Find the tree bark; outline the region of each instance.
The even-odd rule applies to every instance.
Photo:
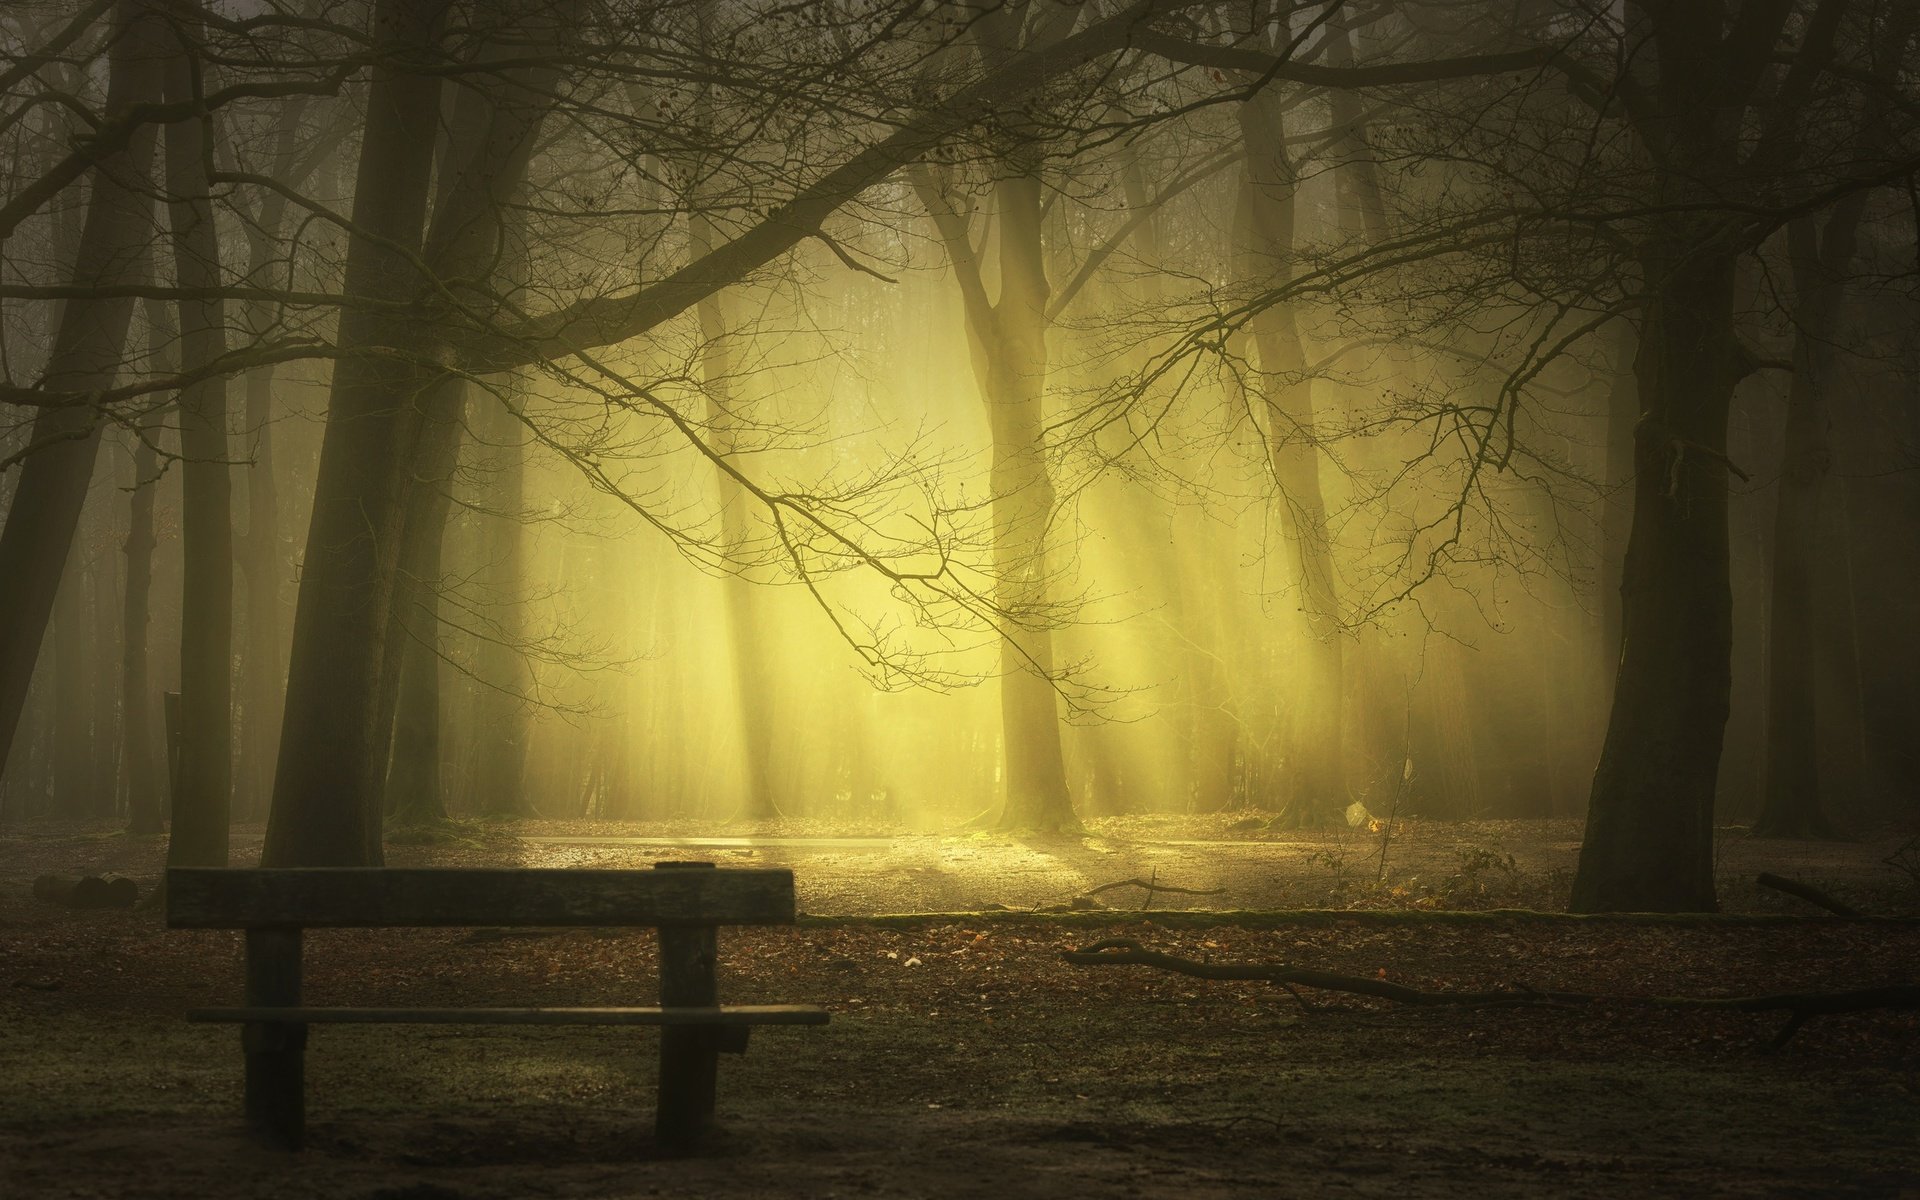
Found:
[[[1608,390],[1605,424],[1605,471],[1601,521],[1601,662],[1617,668],[1622,638],[1621,577],[1631,525],[1634,460],[1634,430],[1641,414],[1635,366],[1638,350],[1637,333],[1632,324],[1622,318],[1614,323],[1609,355],[1613,374]]]
[[[17,729],[93,471],[102,426],[98,414],[86,406],[54,406],[37,411],[29,441],[38,449],[23,464],[0,540],[0,652],[0,771]],[[152,230],[150,170],[157,131],[144,125],[96,165],[72,278],[77,289],[109,289],[137,282],[138,250]],[[84,392],[110,386],[123,351],[132,310],[131,296],[103,294],[77,297],[64,304],[44,377],[47,389]],[[137,104],[158,101],[160,90],[157,20],[136,0],[123,0],[113,11],[117,36],[111,48],[106,116],[110,121]]]
[[[226,866],[228,859],[232,761],[232,662],[233,550],[226,380],[215,376],[187,385],[179,399],[182,458],[182,522],[183,578],[181,644],[180,753],[168,854],[168,866]],[[166,126],[166,177],[176,280],[182,290],[212,293],[223,283],[207,170],[215,137],[210,114]],[[220,358],[226,351],[225,305],[217,296],[179,302],[182,370],[193,372]],[[193,100],[197,81],[190,40],[194,27],[174,17],[175,40],[164,75],[166,99],[177,103]]]
[[[1622,582],[1623,642],[1605,742],[1595,775],[1572,904],[1576,911],[1715,911],[1712,832],[1716,780],[1731,689],[1732,598],[1729,581],[1727,420],[1732,384],[1733,255],[1702,253],[1698,238],[1681,235],[1649,254],[1644,264],[1648,294],[1637,369],[1643,416],[1636,430],[1633,516]]]
[[[1050,296],[1041,231],[1041,181],[1033,171],[1005,161],[1006,175],[994,185],[998,224],[999,298],[987,300],[980,264],[972,252],[966,218],[956,212],[930,170],[916,169],[912,181],[936,226],[959,285],[975,373],[987,411],[992,446],[990,476],[996,618],[999,626],[1002,787],[1001,827],[1046,830],[1076,828],[1060,737],[1052,637],[1049,628],[1046,538],[1054,504],[1054,490],[1045,459],[1042,404],[1048,368],[1046,307]]]
[[[381,729],[378,697],[392,611],[407,486],[419,440],[420,414],[412,398],[426,379],[417,352],[431,342],[419,322],[350,307],[342,312],[336,342],[343,355],[335,366],[296,611],[281,739],[263,865],[363,866],[382,862],[381,795],[390,729]],[[354,195],[355,234],[350,239],[343,290],[352,295],[393,302],[412,301],[423,283],[412,262],[422,245],[442,79],[430,69],[446,0],[380,0],[373,17],[380,64],[373,73]]]
[[[379,690],[377,728],[391,731],[394,740],[377,748],[389,784],[399,782],[405,790],[385,799],[384,807],[405,821],[444,819],[447,810],[441,788],[440,589],[443,585],[442,561],[454,479],[465,434],[467,387],[460,377],[448,373],[424,389],[419,441],[405,495],[400,555]],[[461,297],[469,310],[485,314],[498,305],[497,293],[525,274],[526,253],[519,230],[508,227],[507,204],[521,188],[558,69],[550,63],[512,71],[464,91],[456,99],[423,255],[434,277],[475,294]],[[520,46],[528,35],[552,45],[560,33],[551,20],[532,28],[524,10],[505,6],[491,14]],[[453,357],[439,329],[455,317],[447,312],[428,326],[435,340],[420,357],[439,361]],[[399,711],[403,687],[411,708]]]
[[[1791,5],[1629,4],[1634,36],[1650,37],[1655,77],[1632,121],[1653,166],[1652,218],[1638,240],[1643,298],[1636,372],[1642,413],[1635,431],[1634,509],[1622,581],[1622,646],[1607,733],[1595,775],[1571,905],[1578,911],[1710,911],[1716,908],[1712,835],[1717,778],[1731,697],[1732,606],[1728,524],[1728,415],[1737,369],[1734,338],[1735,265],[1748,247],[1737,216],[1728,213],[1760,180],[1787,167],[1804,117],[1789,88],[1819,77],[1832,54],[1839,6],[1818,6],[1797,48],[1780,94],[1760,90],[1768,68],[1781,56]],[[1748,151],[1741,132],[1755,103],[1764,103],[1764,133]]]
[[[503,399],[481,405],[493,415],[487,444],[491,449],[495,481],[489,493],[495,514],[485,522],[486,565],[482,577],[497,614],[478,651],[478,754],[475,782],[478,811],[493,816],[528,815],[525,785],[528,715],[522,692],[530,689],[531,680],[521,649],[525,641],[524,525],[526,433],[516,407]],[[518,402],[517,390],[507,393]]]
[[[128,533],[124,544],[125,574],[121,684],[122,704],[122,763],[129,832],[140,837],[163,832],[159,780],[154,754],[153,720],[150,702],[148,631],[154,538],[154,495],[158,474],[158,457],[150,442],[144,437],[135,444]]]

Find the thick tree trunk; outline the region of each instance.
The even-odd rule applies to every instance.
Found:
[[[449,484],[462,433],[458,377],[425,365],[452,362],[455,327],[497,304],[488,283],[509,253],[502,215],[522,183],[557,68],[550,62],[489,76],[501,95],[474,93],[459,106],[480,133],[465,159],[467,119],[456,119],[452,178],[443,178],[430,235],[420,237],[439,110],[435,76],[411,73],[392,57],[396,67],[375,77],[356,193],[356,223],[361,195],[377,194],[374,230],[399,247],[420,246],[425,267],[457,294],[461,308],[423,306],[411,320],[379,319],[384,329],[341,327],[343,345],[390,345],[408,360],[352,378],[341,364],[336,373],[302,587],[268,855],[274,862],[380,861],[383,802],[399,686],[403,627],[419,618],[416,588],[438,580]],[[348,253],[348,292],[415,301],[405,257],[356,241]],[[403,56],[425,56],[444,6],[436,0],[390,0],[375,16]],[[333,602],[305,617],[319,561]],[[333,788],[317,793],[289,770],[294,762],[333,781]],[[347,637],[366,651],[340,655],[321,668],[322,636],[335,648]],[[565,10],[557,10],[541,31],[549,39],[564,35]],[[354,288],[356,261],[367,271],[366,291]],[[281,836],[283,799],[293,802]],[[330,753],[336,761],[321,769],[314,762]],[[309,722],[332,737],[317,740]]]
[[[1036,363],[1030,340],[1021,354],[1014,346],[1002,346],[990,371],[987,392],[993,438],[991,477],[997,607],[1002,615],[1000,681],[1005,801],[999,824],[1005,828],[1060,830],[1077,826],[1066,781],[1057,704],[1052,635],[1046,628],[1048,592],[1045,540],[1055,495],[1043,456],[1041,406],[1045,366],[1043,345]]]
[[[406,487],[419,437],[419,414],[412,398],[425,381],[415,356],[430,340],[418,321],[351,307],[341,313],[337,343],[344,354],[335,367],[294,624],[282,734],[263,862],[267,865],[356,866],[382,862],[381,819],[387,737],[378,700],[400,550]],[[446,0],[381,0],[374,19],[381,65],[374,69],[354,196],[355,237],[350,238],[344,292],[390,303],[412,301],[422,283],[412,262],[422,246],[427,196],[439,111],[440,76],[428,70]]]
[[[97,413],[83,407],[53,407],[37,412],[30,438],[37,450],[24,462],[0,538],[0,596],[0,771],[19,722],[97,457],[101,425]],[[145,125],[96,166],[72,277],[75,287],[108,289],[138,282],[139,249],[152,233],[150,170],[157,131]],[[123,352],[132,309],[130,295],[88,295],[64,304],[44,377],[48,389],[84,391],[109,387]],[[112,44],[106,115],[110,121],[135,104],[156,102],[160,95],[156,21],[137,0],[123,0],[114,10],[117,37]]]
[[[1050,296],[1041,229],[1041,185],[1037,174],[1026,172],[998,182],[1000,294],[988,335],[977,339],[985,356],[984,391],[993,443],[991,473],[996,603],[1002,617],[1001,698],[1005,801],[999,824],[1006,828],[1061,830],[1078,826],[1066,781],[1056,689],[1046,544],[1056,496],[1044,454],[1043,399],[1049,367],[1046,308]]]
[[[1641,332],[1637,371],[1643,416],[1636,430],[1634,512],[1622,583],[1623,641],[1607,734],[1595,775],[1572,904],[1576,911],[1714,911],[1712,828],[1717,771],[1730,700],[1732,639],[1726,440],[1732,373],[1733,256],[1705,253],[1698,238],[1682,234],[1644,263],[1649,299]]]
[[[1622,319],[1614,321],[1609,342],[1613,376],[1608,388],[1604,428],[1605,449],[1601,530],[1600,594],[1601,606],[1601,661],[1611,668],[1617,667],[1622,637],[1621,577],[1631,528],[1635,439],[1634,431],[1641,415],[1635,362],[1638,354],[1637,332],[1630,323]]]
[[[231,677],[232,673],[233,553],[226,380],[217,376],[190,384],[180,394],[183,571],[179,756],[168,856],[169,866],[226,866],[228,858],[232,757]],[[166,174],[176,279],[182,290],[210,292],[223,283],[206,167],[212,156],[213,129],[210,115],[169,125],[166,130]],[[179,308],[182,369],[191,372],[219,358],[226,350],[224,302],[211,298],[181,300]],[[169,101],[191,101],[194,82],[190,47],[176,41],[165,70],[165,92]]]

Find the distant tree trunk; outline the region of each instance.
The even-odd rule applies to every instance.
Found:
[[[86,407],[49,407],[36,413],[30,439],[39,448],[23,463],[0,541],[0,670],[0,771],[17,728],[97,458],[101,424],[96,413]],[[120,150],[108,154],[93,168],[91,189],[71,281],[79,289],[105,289],[104,294],[81,295],[63,306],[44,378],[49,389],[83,391],[110,387],[121,358],[131,317],[132,297],[112,294],[114,287],[135,282],[136,252],[152,231],[150,170],[157,133],[152,126],[141,126]],[[114,9],[115,36],[111,46],[106,118],[113,120],[134,105],[159,100],[158,20],[136,0],[122,0]]]
[[[454,377],[434,383],[428,401],[421,456],[403,538],[401,576],[396,582],[387,671],[398,671],[393,683],[392,744],[384,798],[390,816],[401,824],[444,820],[448,814],[442,789],[441,718],[440,592],[443,584],[442,560],[464,417],[465,384]]]
[[[418,441],[418,414],[412,398],[425,381],[414,357],[431,341],[418,320],[349,307],[342,312],[336,342],[344,353],[335,366],[295,619],[281,742],[263,862],[269,865],[378,865],[383,859],[381,794],[390,729],[380,729],[379,692],[400,549],[406,479]],[[439,110],[440,75],[429,69],[446,0],[380,0],[373,15],[378,59],[369,89],[344,283],[345,293],[398,303],[414,301],[421,283],[413,262],[423,243],[426,207]]]
[[[240,654],[240,714],[236,760],[236,804],[246,820],[264,819],[269,806],[285,682],[285,584],[288,574],[281,533],[280,472],[283,468],[276,455],[275,366],[267,365],[248,370],[244,375],[244,426],[250,442],[245,473],[247,525],[238,539],[240,576],[245,592],[244,644]],[[299,186],[329,155],[301,138],[301,121],[309,100],[298,96],[283,102],[275,135],[271,173],[290,187]],[[247,281],[270,288],[284,248],[281,238],[287,200],[281,192],[267,193],[254,220],[245,225],[248,244]],[[276,306],[267,301],[245,305],[240,325],[252,339],[269,336],[278,317]]]
[[[518,413],[506,399],[481,401],[481,410],[493,414],[487,445],[491,448],[494,483],[488,493],[489,506],[498,514],[485,520],[486,563],[481,576],[497,613],[479,648],[476,669],[480,681],[475,786],[478,811],[493,816],[526,815],[528,811],[525,782],[528,733],[527,703],[521,694],[529,689],[528,669],[522,650],[526,636],[525,622],[524,531],[526,433]],[[518,403],[517,390],[509,390],[509,396]]]
[[[745,579],[730,576],[721,583],[743,754],[742,777],[745,788],[738,815],[747,820],[769,820],[780,815],[774,798],[771,756],[773,723],[769,652],[755,586]],[[708,400],[708,419],[717,452],[731,455],[739,419],[736,409],[743,402],[735,390],[733,348],[723,292],[714,292],[695,305],[702,338],[701,355],[702,384]],[[745,544],[750,526],[746,509],[751,499],[733,476],[717,471],[722,542],[731,554]],[[690,219],[691,253],[695,258],[708,253],[721,241],[709,215],[696,211]]]
[[[91,636],[84,565],[77,554],[72,556],[58,593],[54,617],[53,660],[54,707],[54,796],[57,814],[65,819],[90,816],[96,803],[91,795],[94,747],[88,691],[91,661],[89,650]]]
[[[189,384],[180,394],[183,580],[181,646],[180,756],[168,854],[169,866],[226,866],[228,859],[232,757],[232,662],[233,552],[226,380],[215,376]],[[182,369],[192,372],[218,359],[226,350],[225,304],[213,293],[223,282],[207,169],[214,139],[211,115],[174,123],[166,127],[166,175],[176,279],[182,290],[206,294],[179,302]],[[169,102],[193,100],[196,73],[190,60],[193,26],[186,26],[166,62],[165,89]]]
[[[1198,581],[1180,552],[1178,505],[1162,501],[1146,489],[1136,489],[1143,519],[1136,535],[1151,558],[1153,575],[1166,590],[1166,622],[1176,633],[1178,668],[1173,682],[1174,702],[1179,708],[1176,755],[1185,761],[1184,794],[1187,811],[1216,811],[1227,806],[1233,794],[1231,776],[1238,740],[1238,727],[1223,707],[1226,685],[1210,610],[1214,600],[1211,581]],[[1137,152],[1126,154],[1120,179],[1131,211],[1149,213],[1133,235],[1138,259],[1149,267],[1141,281],[1142,299],[1151,307],[1164,302],[1163,271],[1164,258],[1158,212],[1153,210],[1144,167]]]
[[[246,596],[245,644],[241,656],[241,719],[237,761],[237,800],[247,820],[265,817],[272,783],[272,765],[279,726],[282,690],[282,611],[278,489],[273,429],[274,369],[266,366],[244,374],[245,427],[251,435],[251,451],[245,474],[247,522],[239,547],[239,563]]]
[[[1835,832],[1823,804],[1818,735],[1818,651],[1822,621],[1816,598],[1832,456],[1828,402],[1835,383],[1835,340],[1846,272],[1855,254],[1857,228],[1865,207],[1864,192],[1842,199],[1820,229],[1813,217],[1798,217],[1787,228],[1795,296],[1795,341],[1774,533],[1769,634],[1765,791],[1755,834],[1777,837],[1832,837]]]
[[[111,502],[105,494],[95,502],[99,515],[93,565],[89,573],[93,624],[89,639],[92,645],[89,683],[92,699],[92,724],[95,748],[89,789],[92,816],[113,817],[118,813],[119,728],[119,665],[115,651],[120,629],[115,613],[117,596],[116,557],[112,548],[114,525]]]
[[[937,228],[960,288],[975,373],[986,406],[992,446],[990,475],[995,601],[1001,632],[999,640],[1003,803],[998,823],[1004,828],[1065,829],[1077,826],[1067,782],[1059,728],[1052,635],[1049,629],[1046,539],[1056,497],[1045,458],[1042,405],[1048,369],[1047,306],[1051,290],[1046,274],[1041,221],[1041,183],[1034,164],[1001,163],[1007,174],[995,183],[1000,293],[996,301],[987,300],[981,267],[972,250],[967,223],[930,169],[915,168],[913,183]]]
[[[996,606],[1002,615],[1000,686],[1006,801],[999,823],[1002,827],[1047,830],[1071,829],[1078,825],[1066,783],[1056,689],[1053,638],[1048,628],[1049,582],[1046,544],[1056,496],[1045,456],[1043,399],[1048,371],[1046,304],[1049,296],[1041,240],[1041,184],[1036,174],[1023,174],[997,182],[1001,293],[984,338],[986,369],[983,387],[992,435],[991,478]]]
[[[1370,246],[1385,242],[1389,233],[1383,189],[1363,113],[1361,92],[1348,88],[1332,88],[1327,94],[1333,128],[1338,131],[1337,148],[1341,160],[1335,178],[1342,227],[1350,233],[1361,235]],[[1351,68],[1354,62],[1353,39],[1349,15],[1331,9],[1326,38],[1326,64],[1332,68]]]
[[[148,668],[148,630],[154,535],[154,493],[158,475],[158,457],[150,441],[143,437],[135,445],[128,531],[124,547],[125,573],[121,685],[122,705],[122,746],[120,758],[126,795],[129,832],[140,837],[163,832],[159,779],[153,752],[154,744]]]
[[[1343,764],[1344,652],[1337,583],[1319,474],[1320,458],[1311,381],[1305,376],[1306,359],[1290,306],[1273,304],[1254,317],[1252,331],[1259,364],[1257,378],[1265,409],[1268,460],[1276,488],[1308,636],[1304,652],[1306,677],[1296,689],[1289,726],[1281,821],[1295,827],[1327,825],[1346,806]],[[1238,109],[1246,167],[1245,198],[1239,209],[1241,255],[1245,269],[1260,278],[1283,279],[1293,271],[1296,179],[1284,145],[1283,110],[1278,93],[1266,89]]]

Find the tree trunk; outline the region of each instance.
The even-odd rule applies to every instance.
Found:
[[[738,815],[745,820],[768,820],[780,815],[773,793],[772,756],[772,703],[769,655],[753,583],[732,575],[721,582],[721,598],[730,645],[742,755],[742,777],[745,787]],[[733,390],[734,364],[723,292],[714,292],[695,305],[702,338],[701,355],[702,386],[708,401],[708,421],[716,451],[731,455],[741,400]],[[746,506],[751,499],[733,476],[717,471],[722,543],[731,555],[745,544],[749,528]],[[710,216],[696,210],[690,219],[691,253],[698,257],[710,252],[718,241]]]
[[[393,672],[392,743],[383,801],[391,817],[399,823],[422,823],[447,818],[441,778],[440,593],[443,582],[442,560],[455,470],[458,464],[466,387],[461,380],[447,377],[431,388],[421,457],[406,526],[385,672]]]
[[[240,655],[235,794],[239,813],[249,820],[265,819],[269,806],[284,696],[287,557],[283,551],[274,404],[276,368],[267,364],[244,373],[244,427],[250,440],[245,475],[247,523],[238,543],[240,574],[245,592],[244,646]],[[298,187],[332,157],[303,140],[301,123],[309,102],[305,96],[283,101],[274,140],[272,175],[290,187]],[[273,287],[283,248],[282,235],[287,199],[279,192],[267,193],[254,220],[246,226],[248,246],[247,280],[256,286]],[[258,300],[243,307],[240,325],[250,339],[270,337],[279,318],[277,305]]]
[[[48,407],[36,413],[30,440],[38,449],[23,463],[0,543],[0,655],[0,771],[17,728],[92,475],[102,427],[97,413],[86,407]],[[72,278],[77,289],[109,289],[138,282],[136,250],[152,231],[150,170],[157,131],[145,125],[96,165]],[[122,356],[132,309],[131,296],[105,294],[80,296],[64,304],[44,377],[49,390],[85,391],[110,387]],[[136,104],[156,102],[160,97],[158,23],[137,0],[122,0],[114,9],[115,28],[122,33],[112,41],[106,119],[113,120]]]
[[[1637,332],[1629,322],[1621,318],[1613,323],[1609,349],[1613,375],[1609,385],[1605,418],[1605,491],[1602,503],[1600,579],[1602,662],[1617,669],[1622,637],[1621,578],[1631,526],[1635,440],[1634,430],[1641,416],[1635,364],[1638,352]]]
[[[1184,778],[1180,781],[1185,811],[1217,811],[1228,806],[1233,796],[1231,773],[1238,742],[1238,726],[1226,709],[1229,691],[1219,652],[1218,622],[1214,618],[1218,599],[1211,581],[1188,567],[1194,558],[1204,558],[1195,547],[1213,547],[1211,537],[1184,543],[1179,535],[1180,507],[1143,488],[1137,490],[1142,511],[1138,535],[1149,556],[1155,580],[1166,590],[1166,623],[1175,632],[1177,670],[1173,684],[1173,701],[1178,708],[1176,761],[1185,762]],[[1145,169],[1137,152],[1129,152],[1123,162],[1122,184],[1131,211],[1150,211],[1133,235],[1138,260],[1148,267],[1140,282],[1143,302],[1155,308],[1164,302],[1162,245],[1159,213],[1152,211]],[[1145,366],[1148,345],[1143,343],[1135,364]]]
[[[1048,369],[1047,306],[1050,295],[1041,230],[1041,183],[1033,168],[1007,162],[1008,176],[996,183],[1000,297],[987,300],[980,263],[973,252],[966,218],[954,209],[940,181],[928,167],[914,170],[911,181],[935,224],[960,290],[974,370],[987,411],[992,447],[990,478],[996,620],[999,626],[1002,785],[1001,828],[1057,830],[1077,827],[1067,783],[1059,728],[1045,546],[1055,495],[1045,458],[1042,405]]]
[[[1046,545],[1056,497],[1044,453],[1043,398],[1049,368],[1046,309],[1049,296],[1041,228],[1041,182],[1031,171],[998,181],[1000,293],[989,335],[978,339],[986,358],[984,393],[992,436],[991,487],[997,610],[1001,613],[1001,696],[1005,801],[999,824],[1003,827],[1054,831],[1078,827],[1065,775],[1057,702]]]
[[[1385,203],[1378,163],[1374,155],[1363,113],[1361,92],[1339,86],[1328,91],[1332,127],[1338,131],[1337,149],[1341,159],[1335,178],[1341,227],[1350,234],[1362,236],[1369,246],[1385,242],[1389,234]],[[1353,39],[1349,15],[1333,9],[1327,21],[1326,61],[1333,68],[1351,68],[1354,62]]]
[[[1768,655],[1766,765],[1763,805],[1754,833],[1774,837],[1833,837],[1835,832],[1823,802],[1818,739],[1818,648],[1822,622],[1816,599],[1832,456],[1828,402],[1836,369],[1834,343],[1846,271],[1854,255],[1857,226],[1865,208],[1863,193],[1841,200],[1821,230],[1813,217],[1800,217],[1789,225],[1789,248],[1796,300],[1794,369],[1790,383],[1774,534]]]
[[[231,680],[232,674],[233,551],[226,380],[219,376],[189,384],[180,394],[183,577],[181,647],[180,753],[168,855],[169,866],[222,867],[228,862],[232,756]],[[182,290],[210,292],[223,284],[207,168],[214,139],[210,115],[167,125],[165,162],[176,279]],[[190,373],[218,359],[226,350],[224,301],[212,296],[179,302],[182,368]],[[182,103],[194,98],[189,25],[173,47],[164,71],[167,100]]]
[[[150,441],[144,437],[135,444],[129,525],[124,550],[126,556],[121,684],[122,702],[122,762],[129,832],[140,837],[163,832],[159,779],[154,757],[153,719],[150,704],[148,633],[154,538],[154,494],[159,472],[158,457]]]
[[[94,746],[87,684],[91,677],[89,645],[92,640],[88,610],[85,570],[78,553],[71,557],[56,599],[53,646],[54,722],[54,811],[62,818],[73,819],[90,815],[95,803],[91,794]]]
[[[114,525],[110,498],[103,495],[95,504],[99,513],[90,578],[92,615],[90,681],[94,754],[89,792],[91,816],[110,818],[118,814],[118,781],[120,738],[118,695],[119,672],[116,651],[120,628],[115,616],[117,594],[116,557],[112,550]]]
[[[1730,699],[1732,638],[1726,440],[1732,373],[1733,255],[1703,252],[1704,239],[1681,232],[1649,254],[1643,264],[1649,293],[1636,365],[1643,416],[1636,430],[1633,516],[1622,582],[1623,641],[1606,738],[1595,775],[1572,904],[1576,911],[1714,911],[1712,828],[1717,773]]]
[[[1338,589],[1319,474],[1320,459],[1311,381],[1305,376],[1306,360],[1290,306],[1266,307],[1251,323],[1259,364],[1257,378],[1265,412],[1268,462],[1279,498],[1283,532],[1290,549],[1307,634],[1304,677],[1293,689],[1286,747],[1282,823],[1300,828],[1334,822],[1347,803],[1342,754],[1345,687],[1343,631],[1340,626]],[[1279,281],[1292,273],[1295,230],[1295,177],[1284,146],[1283,113],[1275,93],[1265,90],[1238,110],[1246,168],[1245,199],[1238,207],[1239,249],[1244,269],[1254,277]]]
[[[454,374],[399,364],[342,384],[344,363],[336,372],[301,595],[304,614],[318,556],[330,573],[334,602],[313,612],[314,642],[303,641],[299,615],[268,855],[303,855],[321,865],[343,854],[380,862],[383,801],[400,679],[403,623],[419,619],[416,586],[437,585],[449,482],[458,455],[462,391]],[[503,217],[510,198],[522,185],[557,69],[550,57],[536,66],[500,71],[488,77],[501,94],[473,93],[474,149],[441,184],[430,234],[420,237],[439,115],[436,77],[397,70],[376,74],[355,198],[378,192],[374,230],[399,247],[419,245],[427,269],[457,295],[458,305],[422,306],[411,320],[378,319],[386,328],[341,329],[342,344],[389,344],[414,364],[452,363],[454,327],[498,303],[489,284],[511,251]],[[444,6],[436,0],[389,0],[378,13],[395,45],[411,55],[428,50]],[[349,252],[347,290],[354,289],[356,254],[367,259],[368,295],[414,300],[405,258],[356,242]],[[324,769],[334,783],[331,797],[290,774],[290,761],[312,764],[329,753],[339,760]],[[283,794],[298,809],[281,841],[273,835]],[[322,630],[336,663],[302,679],[302,665],[323,656]],[[563,36],[566,11],[556,10],[540,32],[549,39]],[[365,653],[341,654],[336,650],[345,636],[363,638]],[[455,150],[467,145],[465,117],[456,121]],[[298,730],[299,754],[290,760],[287,739]],[[331,731],[332,740],[316,739],[309,722]]]
[[[487,443],[492,449],[495,471],[489,506],[499,515],[486,519],[486,564],[482,577],[497,614],[478,651],[478,751],[475,780],[478,811],[493,816],[528,815],[525,784],[528,717],[523,692],[531,691],[531,681],[521,649],[525,641],[524,517],[526,433],[517,410],[505,399],[482,399],[481,408],[493,414]]]
[[[267,811],[283,693],[282,609],[278,485],[275,475],[273,394],[274,370],[264,366],[245,373],[245,426],[253,440],[246,471],[247,524],[239,546],[239,563],[245,590],[245,643],[241,658],[241,716],[236,793],[241,812],[249,819],[263,818]]]
[[[343,354],[335,366],[294,624],[282,733],[263,863],[272,866],[362,866],[382,862],[381,817],[388,729],[380,728],[378,696],[400,549],[406,486],[419,436],[419,414],[411,398],[425,381],[414,357],[430,340],[420,321],[350,307],[342,312],[336,340]],[[387,302],[411,302],[422,284],[413,262],[422,245],[441,77],[423,68],[432,61],[445,0],[380,0],[374,18],[379,64],[373,72],[358,170],[344,292]]]

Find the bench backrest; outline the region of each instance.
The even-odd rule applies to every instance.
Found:
[[[797,916],[793,873],[788,869],[670,869],[622,870],[483,868],[287,868],[247,869],[176,868],[166,871],[166,897],[168,926],[183,928],[507,926],[686,926],[791,924]],[[673,864],[690,868],[711,864]]]

